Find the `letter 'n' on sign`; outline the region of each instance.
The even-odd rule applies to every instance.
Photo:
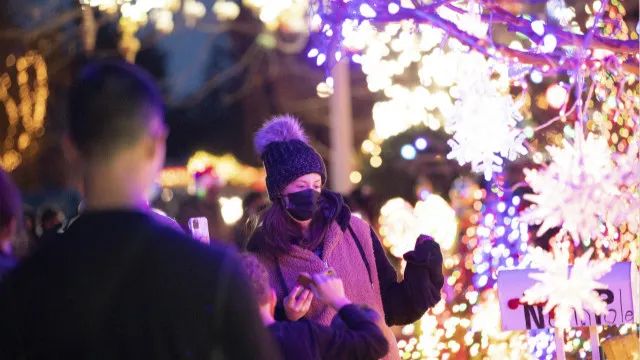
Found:
[[[601,298],[607,305],[607,309],[604,314],[598,315],[586,312],[583,317],[588,324],[578,323],[578,316],[571,316],[571,326],[576,327],[596,325],[604,325],[609,326],[640,322],[640,278],[636,265],[630,262],[615,263],[610,272],[601,277],[598,281],[607,285],[608,289],[596,289]],[[497,285],[501,316],[502,330],[524,330],[548,328],[553,328],[555,322],[552,315],[543,313],[544,304],[529,305],[523,304],[520,300],[526,290],[535,284],[536,280],[529,278],[529,274],[539,271],[534,269],[521,269],[519,270],[503,270],[498,273]]]
[[[524,308],[526,329],[541,329],[545,328],[545,318],[543,312],[543,307],[540,305],[535,305],[522,304],[523,308]],[[533,326],[531,325],[533,320]]]

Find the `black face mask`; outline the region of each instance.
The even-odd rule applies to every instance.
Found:
[[[299,221],[305,221],[310,220],[317,209],[318,205],[318,201],[321,193],[311,189],[304,190],[286,195],[284,200],[286,211],[295,219]]]

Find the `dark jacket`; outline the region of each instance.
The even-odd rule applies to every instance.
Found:
[[[343,325],[330,327],[321,325],[304,319],[295,322],[283,321],[272,324],[269,328],[279,344],[285,359],[313,360],[326,359],[337,360],[341,359],[352,360],[378,359],[384,356],[389,350],[388,344],[383,334],[373,320],[369,318],[365,312],[356,305],[343,306],[338,313]]]
[[[0,359],[273,359],[275,348],[260,320],[257,307],[246,278],[234,253],[219,246],[205,246],[157,221],[144,212],[124,211],[85,212],[57,241],[47,243],[10,273],[0,287]]]
[[[4,252],[0,251],[0,280],[12,269],[16,266],[17,262],[17,259],[11,255],[3,253]]]

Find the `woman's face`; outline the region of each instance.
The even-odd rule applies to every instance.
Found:
[[[285,187],[281,194],[285,195],[309,189],[311,189],[320,192],[322,187],[322,179],[320,175],[316,173],[310,173],[302,176],[298,178]]]

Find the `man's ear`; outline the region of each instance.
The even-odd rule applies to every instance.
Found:
[[[168,130],[163,123],[157,123],[154,125],[152,125],[151,129],[147,135],[144,140],[145,144],[145,155],[149,158],[154,158],[159,155],[164,163],[164,159],[166,150],[166,142],[168,135]]]

